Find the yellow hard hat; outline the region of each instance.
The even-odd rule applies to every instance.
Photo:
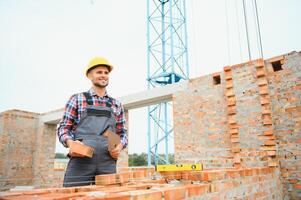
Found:
[[[108,61],[108,60],[102,57],[96,57],[94,58],[90,61],[88,66],[86,67],[85,71],[85,75],[87,75],[88,71],[91,69],[96,66],[107,66],[109,70],[109,72],[111,72],[113,68],[113,67]]]

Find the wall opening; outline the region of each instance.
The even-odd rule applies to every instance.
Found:
[[[283,70],[281,62],[281,60],[277,61],[271,63],[273,68],[274,73],[275,72],[278,71]]]
[[[128,145],[128,159],[129,166],[147,166],[148,140],[148,124],[147,115],[148,111],[147,107],[142,107],[129,110],[128,129],[128,134],[129,138]],[[151,147],[155,147],[155,141],[161,139],[163,140],[156,146],[158,155],[161,158],[165,158],[165,154],[166,144],[168,147],[168,159],[170,163],[174,163],[174,141],[173,130],[168,137],[168,143],[165,143],[165,140],[161,138],[164,136],[164,135],[161,129],[165,126],[162,123],[163,109],[157,109],[157,112],[152,112],[152,117],[156,116],[160,118],[158,118],[159,127],[155,128],[153,120],[150,123],[151,139]],[[173,116],[172,103],[168,101],[167,106],[167,112],[168,114],[167,119],[168,123],[167,127],[172,130],[173,122]],[[151,159],[151,164],[154,165],[154,157],[152,154]],[[162,164],[162,160],[158,158],[158,164]],[[152,148],[152,153],[156,149]],[[159,105],[153,105],[158,107]],[[151,110],[154,108],[152,106]]]
[[[221,83],[221,79],[220,75],[215,75],[217,76],[213,76],[213,84],[216,85],[222,84]]]

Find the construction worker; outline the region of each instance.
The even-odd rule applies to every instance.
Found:
[[[68,155],[70,158],[65,174],[63,186],[66,187],[95,184],[95,175],[116,173],[116,162],[121,150],[125,148],[127,144],[127,131],[125,125],[125,114],[122,104],[107,94],[106,87],[109,82],[109,73],[112,71],[113,67],[105,58],[97,57],[91,60],[85,71],[85,75],[90,79],[92,86],[89,91],[72,95],[66,105],[63,117],[57,127],[57,134],[60,142],[66,147],[70,147],[74,143],[78,143],[93,147],[94,150],[92,158],[88,157],[83,157],[70,150]],[[112,151],[108,152],[108,143],[107,138],[102,135],[107,130],[120,135],[120,143]]]

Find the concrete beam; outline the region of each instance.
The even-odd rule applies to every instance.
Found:
[[[125,96],[118,98],[118,99],[123,105],[126,110],[127,110],[144,107],[147,106],[157,104],[161,102],[167,102],[172,100],[172,97],[174,93],[185,90],[187,89],[188,81],[183,81],[178,83],[177,83],[158,88],[156,88]]]
[[[125,109],[126,110],[127,110],[144,107],[151,105],[158,104],[158,103],[171,101],[172,99],[173,94],[182,91],[186,90],[188,87],[188,81],[181,81],[181,82],[170,85],[164,86],[165,87],[156,88],[148,90],[117,98],[123,105]],[[64,109],[58,109],[58,110],[45,113],[41,114],[40,119],[41,122],[44,123],[53,124],[57,124],[63,115],[63,113]]]
[[[53,111],[41,114],[40,117],[40,123],[54,124],[58,124],[58,123],[62,117],[63,116],[64,108],[60,109]]]

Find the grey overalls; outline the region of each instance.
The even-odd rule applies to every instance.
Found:
[[[102,135],[106,129],[116,133],[116,123],[113,111],[111,107],[113,103],[109,102],[107,103],[107,107],[99,106],[94,106],[92,98],[89,92],[85,92],[84,95],[86,97],[87,105],[86,109],[83,113],[79,123],[77,127],[74,131],[75,140],[80,140],[86,145],[93,147],[94,149],[93,158],[83,157],[78,158],[76,157],[71,157],[68,164],[65,175],[63,187],[79,186],[94,184],[96,175],[105,174],[116,173],[116,160],[109,155],[108,148],[108,144],[107,139]]]

